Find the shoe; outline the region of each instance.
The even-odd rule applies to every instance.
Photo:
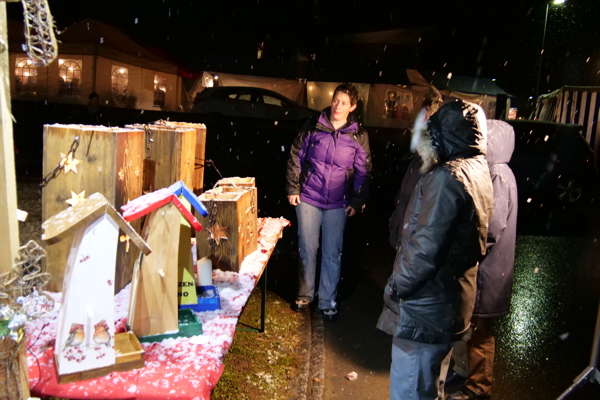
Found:
[[[298,299],[291,305],[291,309],[296,312],[302,312],[308,309],[310,305],[311,304],[307,301],[302,299]]]
[[[323,317],[323,319],[329,322],[334,322],[336,321],[338,317],[338,313],[337,309],[333,308],[334,309],[327,309],[321,310]]]
[[[461,375],[454,371],[454,372],[448,374],[446,378],[444,386],[449,387],[458,387],[462,388],[466,383],[468,378]]]
[[[462,388],[462,389],[448,396],[447,400],[483,400],[490,399],[490,395],[480,395],[475,393],[469,389],[465,387]]]

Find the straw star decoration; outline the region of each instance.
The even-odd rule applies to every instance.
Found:
[[[214,223],[216,224],[212,227],[207,228],[210,233],[210,239],[211,239],[215,240],[218,245],[222,239],[226,240],[228,239],[225,233],[227,228],[225,227],[220,227],[218,223]]]
[[[70,199],[65,200],[65,202],[66,202],[72,206],[74,206],[85,200],[85,190],[78,194],[74,193],[76,192],[71,191],[71,194],[72,198]]]
[[[68,155],[64,155],[61,151],[60,156],[61,154],[61,162],[64,168],[64,172],[65,174],[69,172],[71,170],[76,173],[78,172],[77,169],[77,164],[81,163],[81,160],[74,159],[73,157],[73,153],[69,152]]]

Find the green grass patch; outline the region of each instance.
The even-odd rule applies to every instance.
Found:
[[[251,400],[264,399],[287,399],[293,394],[288,390],[288,386],[296,374],[298,364],[301,358],[298,348],[300,342],[299,329],[301,320],[297,314],[290,310],[289,304],[271,292],[267,292],[267,311],[265,332],[261,333],[242,331],[238,330],[235,334],[232,344],[224,360],[225,369],[211,396],[211,400],[247,399]],[[260,328],[260,309],[261,293],[258,286],[252,293],[239,321],[238,328],[249,327]]]

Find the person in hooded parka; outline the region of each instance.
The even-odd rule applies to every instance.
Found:
[[[487,254],[479,266],[477,277],[477,294],[471,323],[472,333],[466,347],[466,354],[454,353],[453,357],[459,365],[457,358],[466,357],[468,372],[466,385],[448,398],[455,400],[488,399],[491,395],[495,349],[495,340],[492,325],[495,319],[508,314],[510,305],[514,267],[518,203],[516,179],[508,165],[515,147],[515,136],[513,127],[504,121],[488,120],[487,152],[485,157],[488,163],[493,186],[494,206],[488,229],[487,244]]]
[[[401,249],[396,256],[394,270],[385,290],[400,299],[400,317],[393,340],[390,379],[390,400],[417,400],[443,398],[443,381],[447,372],[453,342],[460,340],[468,328],[473,309],[478,264],[486,253],[487,230],[493,204],[491,179],[485,157],[485,128],[478,118],[478,108],[471,104],[457,99],[441,107],[427,122],[426,129],[414,133],[421,136],[414,141],[423,161],[423,174],[411,196],[404,220]]]

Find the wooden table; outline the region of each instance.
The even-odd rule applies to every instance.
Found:
[[[262,275],[263,283],[261,287],[263,294],[261,331],[264,331],[266,288],[266,265],[284,228],[290,222],[282,218],[260,218],[259,223],[259,249],[245,258],[239,273],[213,270],[213,282],[218,288],[221,299],[221,310],[196,313],[203,324],[203,335],[187,338],[167,339],[159,343],[143,344],[146,355],[145,368],[124,372],[114,372],[107,376],[91,380],[61,385],[57,384],[53,355],[59,306],[44,318],[28,323],[27,328],[29,383],[33,396],[53,396],[65,398],[117,399],[186,400],[210,399],[210,394],[223,372],[223,359],[233,339],[239,317],[252,291]],[[129,285],[115,297],[116,307],[115,311],[117,328],[125,328],[129,295]],[[50,293],[56,302],[60,307],[60,293]]]

